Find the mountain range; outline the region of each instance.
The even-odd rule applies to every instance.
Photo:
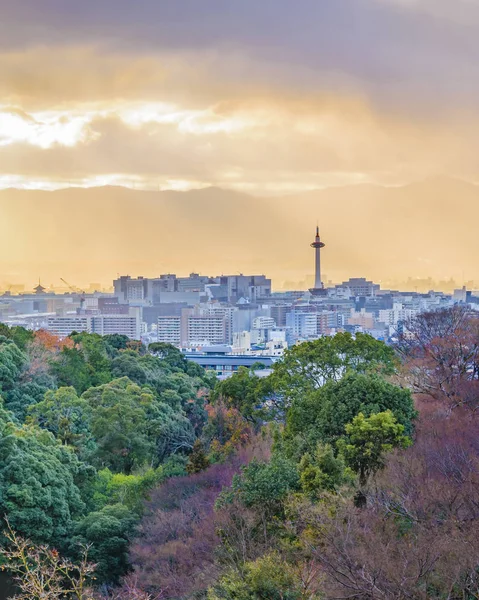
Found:
[[[288,196],[260,197],[213,187],[184,192],[168,191],[153,192],[120,187],[68,188],[55,191],[8,189],[0,191],[0,282],[24,282],[32,286],[39,275],[46,284],[60,285],[60,276],[81,286],[91,281],[109,283],[118,274],[153,276],[166,272],[185,274],[193,271],[214,275],[225,273],[264,273],[270,275],[278,288],[287,281],[311,283],[313,268],[313,253],[309,246],[317,223],[326,246],[322,253],[323,273],[337,281],[352,276],[364,276],[378,280],[418,277],[478,279],[479,236],[476,231],[479,220],[479,187],[459,180],[438,178],[399,187],[386,187],[366,184],[324,189]]]

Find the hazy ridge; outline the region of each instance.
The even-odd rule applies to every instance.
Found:
[[[312,272],[312,255],[308,246],[317,221],[327,245],[324,252],[324,271],[330,277],[337,279],[348,276],[363,275],[380,279],[411,276],[477,278],[479,190],[475,185],[444,178],[394,188],[369,185],[346,186],[281,197],[261,197],[215,188],[178,192],[171,191],[151,192],[118,187],[70,188],[52,192],[11,189],[0,191],[0,281],[30,281],[41,275],[46,283],[58,283],[60,276],[77,281],[110,281],[117,272],[150,275],[168,271],[186,273],[193,270],[213,274],[243,271],[265,272],[279,281],[300,280]]]

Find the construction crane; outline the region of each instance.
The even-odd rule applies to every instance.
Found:
[[[64,279],[64,278],[60,277],[60,280],[69,288],[71,292],[76,294],[80,294],[80,310],[83,310],[85,301],[85,291],[73,286]]]

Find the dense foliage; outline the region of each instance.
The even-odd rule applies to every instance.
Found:
[[[178,350],[172,347],[164,348],[165,357],[149,355],[140,344],[133,344],[123,336],[100,336],[81,333],[62,340],[42,331],[33,333],[17,328],[1,326],[0,334],[0,512],[18,534],[35,542],[51,544],[74,559],[79,557],[81,544],[90,545],[89,556],[97,563],[96,576],[99,581],[113,582],[127,572],[129,541],[143,511],[143,502],[153,487],[171,475],[184,474],[189,455],[207,420],[205,398],[211,385],[211,377],[196,366],[192,369]]]
[[[88,592],[93,597],[192,600],[324,600],[355,598],[362,600],[473,600],[479,598],[479,437],[477,414],[479,320],[459,308],[421,316],[408,325],[409,335],[394,349],[365,335],[340,334],[292,347],[266,378],[242,368],[224,382],[216,382],[169,344],[151,344],[149,351],[118,336],[73,335],[60,343],[42,332],[31,337],[7,330],[0,332],[1,388],[5,403],[0,414],[1,429],[0,508],[15,530],[37,543],[51,543],[80,565],[86,544],[99,582],[119,583],[117,587]]]

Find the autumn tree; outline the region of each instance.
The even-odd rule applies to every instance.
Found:
[[[456,306],[455,307],[419,314],[408,322],[398,344],[398,350],[405,362],[404,375],[415,392],[428,395],[436,399],[442,399],[452,408],[462,405],[470,406],[473,410],[478,406],[479,398],[479,318],[471,313],[466,307]]]

